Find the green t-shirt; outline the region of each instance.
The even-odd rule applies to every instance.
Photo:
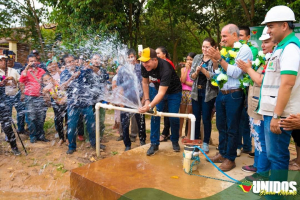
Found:
[[[255,60],[258,54],[258,49],[256,47],[252,46],[250,46],[250,48],[252,52],[253,56],[253,60]]]

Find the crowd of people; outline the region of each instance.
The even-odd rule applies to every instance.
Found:
[[[112,88],[108,88],[109,76],[105,66],[101,63],[102,55],[94,54],[88,62],[69,54],[63,55],[62,64],[51,59],[45,65],[41,61],[37,50],[32,51],[24,67],[14,60],[15,53],[10,51],[8,56],[1,53],[0,58],[0,93],[1,125],[14,154],[20,156],[12,126],[12,106],[17,110],[17,125],[19,133],[25,133],[25,122],[27,123],[31,144],[39,141],[48,142],[43,128],[47,110],[51,105],[55,114],[55,127],[59,136],[59,146],[68,141],[68,155],[76,152],[76,139],[83,140],[83,134],[89,141],[91,147],[95,148],[95,103],[107,100],[102,95],[111,90],[117,99],[121,99],[117,106],[128,107],[139,105],[139,113],[115,112],[115,127],[120,133],[118,141],[123,140],[126,151],[131,149],[131,143],[139,135],[140,145],[146,145],[145,113],[156,107],[157,111],[173,113],[193,113],[196,117],[194,138],[203,140],[202,149],[209,154],[209,145],[212,129],[212,118],[216,112],[216,124],[219,134],[218,154],[209,157],[212,162],[221,163],[219,168],[226,172],[236,167],[235,159],[243,153],[254,156],[254,163],[242,167],[242,171],[257,172],[245,178],[250,181],[259,180],[284,180],[285,174],[277,170],[300,170],[300,138],[299,134],[300,124],[300,108],[297,103],[300,96],[300,79],[298,74],[300,62],[300,42],[293,31],[295,19],[293,11],[285,6],[275,6],[268,12],[262,24],[266,26],[260,38],[262,50],[261,52],[251,44],[249,27],[230,24],[223,26],[221,33],[222,40],[220,44],[223,48],[219,50],[218,45],[212,37],[204,38],[202,45],[202,54],[188,53],[179,77],[165,47],[159,47],[155,50],[151,48],[144,48],[139,57],[133,48],[127,51],[127,61],[118,66],[117,73],[112,80]],[[190,121],[187,122],[187,129],[183,131],[184,120],[174,117],[164,117],[164,130],[160,133],[160,116],[151,116],[150,147],[147,152],[148,156],[155,154],[159,149],[160,142],[171,140],[174,152],[180,152],[179,138],[191,136]],[[291,136],[293,136],[298,154],[296,159],[289,161],[289,147]],[[105,110],[100,108],[100,137],[103,142]],[[204,133],[202,139],[200,132],[201,119]],[[252,153],[252,137],[254,141],[255,153]],[[68,132],[64,134],[64,121]],[[100,148],[105,150],[105,145],[101,144]],[[269,170],[273,170],[270,177]],[[279,9],[282,15],[278,16]],[[131,136],[129,129],[131,123]]]

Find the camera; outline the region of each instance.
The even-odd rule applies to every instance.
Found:
[[[40,64],[36,63],[35,63],[31,66],[34,68],[40,67]]]
[[[4,80],[5,80],[6,76],[5,78],[5,75],[0,75],[0,82]]]

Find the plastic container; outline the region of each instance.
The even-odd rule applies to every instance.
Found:
[[[195,162],[196,158],[199,158],[199,149],[196,148],[195,151],[194,150],[194,146],[185,145],[184,150],[183,157],[183,168],[186,173],[189,173],[190,171],[191,164],[194,163],[193,168],[192,166],[192,171],[196,171],[199,164],[199,162]],[[194,153],[192,152],[194,151]],[[193,160],[192,158],[193,156]]]

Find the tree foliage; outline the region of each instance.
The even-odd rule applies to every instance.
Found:
[[[10,38],[17,40],[21,42],[29,41],[33,48],[39,47],[42,51],[42,55],[44,52],[44,41],[41,32],[40,24],[43,17],[47,15],[48,10],[44,7],[37,9],[35,6],[35,1],[31,0],[23,0],[25,1],[13,0],[8,1],[6,0],[0,0],[0,30],[1,28],[0,37]]]
[[[0,25],[1,31],[0,36],[10,36],[16,32],[20,32],[22,37],[18,39],[26,40],[30,39],[33,45],[40,45],[42,48],[45,43],[55,42],[54,37],[72,48],[76,48],[92,37],[102,38],[108,35],[113,35],[118,38],[120,42],[132,48],[136,48],[139,43],[154,48],[165,45],[171,54],[174,62],[181,61],[186,54],[192,51],[197,53],[201,53],[201,45],[204,38],[209,36],[220,42],[220,33],[223,26],[228,23],[232,23],[240,25],[258,26],[262,22],[267,11],[272,7],[276,5],[286,5],[292,8],[295,13],[297,21],[300,19],[300,0],[67,0],[36,0],[46,5],[38,10],[33,5],[34,0],[23,0],[24,4],[20,3],[19,0],[0,0]],[[48,22],[56,24],[55,34],[51,31],[40,30],[46,15]],[[48,13],[47,7],[53,7],[52,12]],[[17,24],[24,28],[14,29]],[[46,44],[46,47],[51,47],[51,45]]]

